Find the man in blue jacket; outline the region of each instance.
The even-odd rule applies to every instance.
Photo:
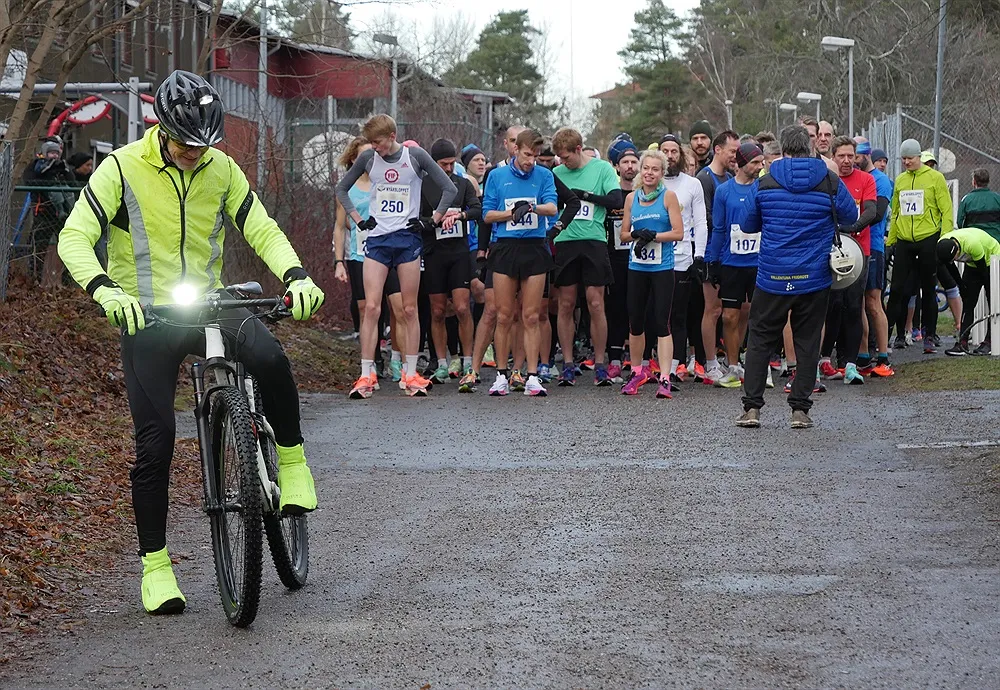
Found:
[[[829,256],[838,225],[849,225],[858,219],[858,211],[852,196],[836,174],[830,172],[823,161],[812,157],[809,132],[802,125],[791,125],[780,132],[783,158],[773,163],[768,174],[761,178],[756,195],[749,198],[744,233],[760,232],[757,279],[750,312],[743,399],[744,414],[736,421],[739,427],[758,428],[770,356],[781,340],[782,331],[790,316],[794,344],[799,366],[787,401],[792,409],[791,426],[795,429],[812,427],[813,423],[808,413],[812,405],[810,397],[814,387],[822,333],[832,282]]]

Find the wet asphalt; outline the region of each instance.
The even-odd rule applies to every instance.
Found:
[[[1000,439],[1000,392],[887,395],[884,382],[849,388],[834,381],[812,410],[817,428],[792,432],[782,392],[768,391],[762,430],[736,429],[740,392],[687,384],[673,401],[657,401],[650,385],[636,399],[591,386],[589,375],[573,389],[551,388],[549,397],[459,395],[454,384],[437,386],[428,399],[409,399],[387,386],[370,401],[349,401],[342,395],[308,395],[302,401],[307,447],[322,505],[310,518],[311,573],[306,589],[285,593],[268,563],[258,621],[248,631],[229,628],[220,609],[213,572],[208,525],[194,505],[172,508],[169,547],[185,557],[175,571],[190,606],[181,617],[151,618],[140,612],[137,559],[124,553],[121,569],[99,582],[81,612],[86,622],[72,634],[48,637],[32,660],[0,668],[0,687],[397,688],[1000,688],[1000,466],[996,447],[912,449],[898,445]]]

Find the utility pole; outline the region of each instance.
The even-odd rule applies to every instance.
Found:
[[[267,0],[260,0],[260,22],[258,68],[258,128],[257,151],[257,195],[262,196],[266,179],[265,171],[266,157],[267,119],[265,108],[265,104],[267,100],[267,72],[268,56],[267,33],[266,25],[267,21]]]
[[[943,91],[943,79],[944,57],[946,34],[946,18],[947,0],[939,0],[939,15],[936,82],[933,145],[934,154],[936,158],[940,156],[941,124]]]

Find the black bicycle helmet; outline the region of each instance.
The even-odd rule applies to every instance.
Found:
[[[182,70],[175,70],[162,83],[157,90],[154,101],[154,111],[160,126],[170,138],[190,146],[212,146],[222,141],[224,130],[224,108],[217,91],[209,82],[199,75]]]

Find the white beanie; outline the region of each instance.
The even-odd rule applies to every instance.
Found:
[[[902,142],[900,146],[899,153],[900,157],[919,157],[921,154],[921,147],[918,141],[914,139],[907,139]]]

